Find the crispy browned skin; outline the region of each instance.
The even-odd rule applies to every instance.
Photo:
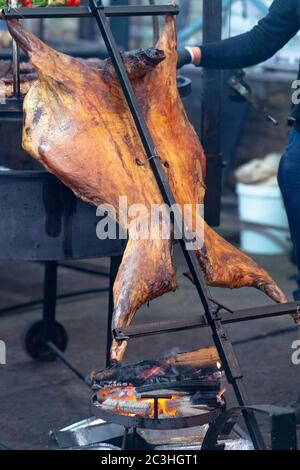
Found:
[[[50,49],[16,22],[12,21],[8,24],[12,35],[28,54],[38,74],[39,80],[31,86],[24,103],[25,118],[23,133],[23,147],[35,158],[58,177],[80,197],[96,205],[105,202],[117,208],[119,196],[127,196],[128,204],[141,203],[150,208],[151,204],[159,204],[163,202],[130,113],[110,62],[104,61],[99,71],[90,68],[79,61]],[[165,28],[155,49],[128,55],[123,57],[140,106],[155,143],[157,154],[161,157],[170,186],[179,205],[200,203],[204,200],[205,187],[202,179],[205,169],[205,157],[199,140],[184,111],[176,86],[176,35],[174,19],[167,16]],[[130,324],[138,308],[148,301],[176,288],[176,278],[172,260],[172,242],[168,240],[137,240],[129,239],[114,287],[114,300],[115,310],[112,328],[123,327]],[[204,245],[197,255],[207,281],[210,285],[233,287],[253,286],[262,290],[276,302],[286,302],[286,297],[268,274],[247,256],[233,247],[206,225],[204,229]],[[111,351],[111,361],[122,361],[127,342],[114,342]]]
[[[3,89],[6,98],[12,97],[14,92],[13,87],[13,78],[12,61],[8,60],[2,60],[0,63],[0,92],[3,93]],[[20,62],[20,92],[22,97],[23,97],[28,93],[30,86],[39,78],[33,66],[30,62]],[[101,59],[95,58],[90,58],[86,59],[78,59],[83,63],[93,68],[99,69],[102,63]]]

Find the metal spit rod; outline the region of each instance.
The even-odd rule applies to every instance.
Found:
[[[19,9],[10,7],[4,9],[6,18],[15,19],[23,18],[27,19],[54,18],[86,18],[95,17],[89,6],[83,5],[84,6],[63,8],[61,6],[48,8],[43,7],[27,8],[21,8]],[[105,7],[105,12],[107,17],[140,16],[156,16],[168,14],[179,14],[179,8],[175,5],[155,5],[151,6],[145,5],[114,5]]]
[[[13,76],[13,92],[14,98],[19,99],[20,99],[20,56],[19,47],[14,39],[12,42],[12,54]],[[11,8],[17,8],[18,2],[17,0],[11,0]]]

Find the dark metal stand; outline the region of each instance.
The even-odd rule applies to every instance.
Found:
[[[114,332],[115,337],[119,339],[130,339],[174,332],[198,328],[205,328],[209,327],[205,315],[193,316],[189,316],[185,314],[182,319],[177,320],[163,321],[138,325],[133,325],[129,327],[120,329],[115,329]],[[273,318],[279,316],[296,314],[299,310],[299,303],[295,302],[289,302],[291,303],[281,304],[231,311],[222,306],[217,307],[217,314],[219,319],[224,325],[257,320],[265,318]]]
[[[140,110],[130,81],[127,74],[107,18],[109,16],[151,15],[164,14],[178,14],[178,8],[171,5],[150,7],[126,6],[111,7],[105,8],[101,1],[89,0],[90,7],[83,10],[69,8],[64,11],[60,8],[42,9],[25,9],[5,11],[6,18],[17,18],[24,17],[28,18],[70,16],[78,16],[84,13],[84,17],[94,15],[115,69],[146,154],[165,203],[174,207],[176,202],[155,149],[154,143]],[[179,241],[188,266],[192,275],[199,297],[204,309],[204,322],[211,328],[212,336],[224,368],[228,381],[232,386],[239,405],[242,409],[244,419],[255,448],[264,449],[265,445],[252,408],[247,407],[250,402],[246,391],[241,370],[230,340],[219,313],[220,308],[210,299],[195,252],[186,250],[186,241],[192,238],[187,235]],[[175,226],[180,218],[177,218],[175,213],[174,220]],[[216,6],[220,5],[220,0],[213,2]]]
[[[24,334],[23,342],[26,352],[34,359],[44,362],[49,362],[55,360],[57,356],[55,352],[49,347],[48,342],[51,342],[63,352],[67,348],[68,338],[65,328],[58,322],[57,322],[55,317],[56,311],[57,287],[57,271],[58,265],[57,261],[45,261],[44,287],[43,308],[43,316],[42,320],[35,321],[29,324]]]
[[[224,435],[228,435],[234,427],[237,421],[244,411],[248,411],[255,412],[269,416],[271,421],[270,431],[271,437],[271,450],[297,450],[296,419],[294,410],[270,405],[255,405],[257,406],[239,407],[233,408],[220,414],[216,419],[214,423],[210,425],[208,432],[206,434],[202,444],[201,450],[217,450],[219,436]]]
[[[33,358],[45,362],[53,361],[58,358],[77,375],[77,377],[84,381],[86,380],[86,374],[82,373],[63,353],[66,349],[68,341],[67,333],[64,327],[56,319],[57,282],[58,266],[58,261],[45,261],[44,287],[43,308],[43,316],[42,320],[32,322],[25,331],[23,341],[26,352]],[[111,324],[113,312],[113,285],[123,256],[115,256],[110,258],[109,289],[108,315],[107,332],[106,357],[106,366],[109,366],[110,350],[112,339]]]
[[[57,277],[58,265],[57,261],[45,261],[44,287],[44,292],[43,315],[43,333],[45,341],[52,340],[54,335],[55,325],[56,308],[57,288]]]

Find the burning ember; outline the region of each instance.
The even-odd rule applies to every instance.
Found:
[[[98,391],[98,400],[102,405],[103,409],[116,412],[123,415],[130,416],[142,416],[151,418],[155,417],[155,401],[157,401],[157,414],[166,416],[167,415],[176,416],[176,406],[172,407],[172,401],[178,398],[176,395],[171,395],[167,398],[142,398],[136,391],[135,387],[131,385],[127,386],[116,386],[106,387],[103,389]]]
[[[179,353],[166,356],[158,360],[146,361],[137,364],[116,366],[92,375],[93,388],[97,391],[97,398],[103,409],[126,416],[135,416],[151,418],[169,418],[186,415],[187,413],[194,414],[200,410],[214,408],[218,406],[224,406],[225,402],[223,396],[226,390],[221,387],[224,374],[214,348],[207,348],[187,353]]]

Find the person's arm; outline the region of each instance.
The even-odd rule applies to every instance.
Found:
[[[179,49],[179,66],[183,60],[188,61],[183,63],[193,63],[208,68],[230,69],[246,67],[257,64],[266,60],[272,56],[286,44],[299,30],[299,21],[297,13],[297,0],[275,0],[270,7],[268,15],[258,22],[258,24],[249,32],[227,39],[198,47],[187,48],[183,49],[190,55],[183,54]]]

